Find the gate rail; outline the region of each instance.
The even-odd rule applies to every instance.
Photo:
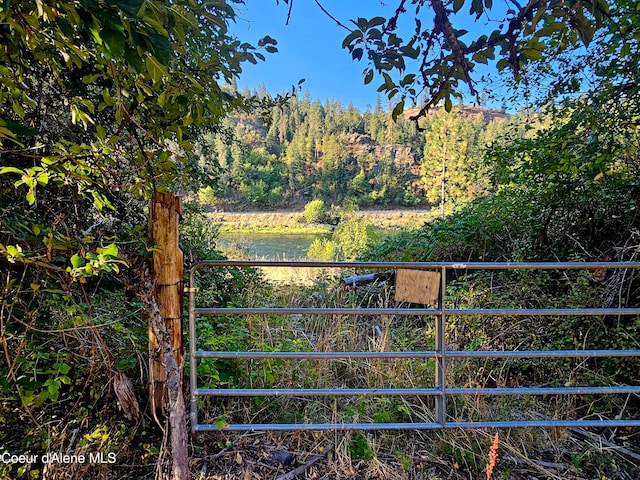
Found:
[[[640,427],[640,419],[562,420],[544,419],[538,420],[482,421],[467,422],[447,421],[447,397],[456,396],[621,394],[640,395],[640,385],[564,387],[462,388],[447,386],[445,373],[448,359],[465,358],[551,358],[574,357],[585,358],[608,357],[640,357],[640,349],[620,350],[574,350],[452,351],[446,349],[445,327],[448,316],[529,316],[614,315],[627,316],[640,315],[640,308],[572,308],[550,309],[446,309],[447,272],[455,270],[567,270],[604,269],[639,269],[640,262],[495,262],[320,262],[298,261],[226,261],[203,261],[193,266],[190,272],[189,300],[190,394],[192,432],[219,431],[220,426],[198,423],[197,397],[295,396],[435,396],[435,421],[419,423],[332,423],[278,424],[230,424],[221,428],[226,431],[356,430],[391,430],[412,429],[549,427]],[[441,273],[439,308],[197,308],[195,302],[196,288],[196,272],[206,267],[280,267],[436,270]],[[197,349],[196,320],[198,316],[270,314],[291,315],[297,314],[329,315],[372,315],[435,316],[435,351],[366,352],[262,352],[206,351]],[[271,389],[219,389],[197,388],[197,361],[204,358],[289,359],[319,359],[420,358],[436,360],[436,382],[433,388],[399,388],[393,389],[371,388]]]

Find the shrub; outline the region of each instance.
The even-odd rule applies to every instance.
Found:
[[[351,218],[339,224],[330,239],[322,238],[316,239],[309,248],[307,252],[308,257],[315,260],[327,261],[340,260],[352,260],[367,249],[369,245],[380,241],[380,234],[371,222],[365,219]]]
[[[218,199],[217,198],[214,189],[210,186],[206,186],[198,191],[198,199],[200,203],[211,206],[216,205]]]
[[[341,250],[338,244],[337,244],[332,240],[324,238],[316,238],[309,248],[306,255],[311,259],[321,261],[335,261],[341,259]]]
[[[318,199],[307,203],[304,209],[303,216],[307,223],[323,223],[326,217],[326,206],[324,201]]]
[[[370,221],[365,219],[351,218],[339,224],[334,233],[332,239],[339,247],[342,254],[345,259],[353,259],[366,250],[370,244],[380,241],[381,235]]]

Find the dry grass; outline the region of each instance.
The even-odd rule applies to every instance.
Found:
[[[499,450],[491,449],[497,431],[467,430],[380,432],[266,433],[247,435],[220,432],[203,436],[194,453],[204,479],[281,478],[331,446],[331,452],[302,471],[295,478],[320,479],[344,478],[363,479],[436,479],[489,478],[487,465],[493,464],[490,479],[577,479],[588,478],[632,480],[640,477],[640,432],[629,429],[602,430],[595,433],[579,429],[507,429],[499,431]],[[269,351],[370,351],[434,350],[433,318],[428,317],[356,315],[267,315],[249,317],[245,324],[250,348]],[[434,404],[431,398],[409,397],[297,397],[248,399],[203,400],[201,422],[213,422],[222,418],[229,423],[434,422]],[[235,370],[245,373],[234,379],[235,388],[357,388],[434,387],[435,363],[432,359],[311,360],[236,361]],[[638,398],[606,398],[598,402],[589,396],[535,397],[507,397],[455,397],[448,401],[448,415],[463,421],[554,418],[559,419],[613,417],[617,414],[634,415],[638,407]],[[578,359],[574,362],[547,362],[546,366],[537,361],[459,360],[448,364],[447,381],[452,385],[466,387],[552,385],[556,382],[598,381],[603,372],[597,364]],[[385,307],[394,305],[393,284],[383,282],[356,289],[345,288],[333,275],[318,276],[313,284],[293,285],[279,282],[263,300],[264,304],[315,307]],[[466,349],[523,348],[528,338],[539,334],[533,318],[529,324],[515,318],[493,327],[487,320],[470,318],[466,322],[454,318],[447,332],[448,348]],[[296,456],[296,464],[288,466],[268,463],[269,454],[285,447]],[[462,302],[461,298],[453,296],[452,302]],[[237,451],[244,461],[237,461]]]
[[[331,229],[329,225],[305,224],[301,212],[213,212],[208,214],[209,219],[220,226],[220,232],[287,233],[329,233]],[[374,225],[384,230],[405,229],[416,228],[433,219],[439,213],[423,210],[364,210],[351,213],[354,217],[367,219]]]
[[[314,432],[280,433],[258,432],[247,434],[217,433],[202,435],[194,442],[192,450],[193,478],[213,480],[266,479],[286,480],[293,477],[286,475],[297,470],[296,479],[413,480],[453,480],[486,478],[486,466],[491,461],[490,452],[495,433],[487,431],[460,431],[432,432],[408,431],[402,433]],[[600,443],[601,436],[578,430],[552,430],[534,431],[516,430],[499,430],[500,446],[491,479],[540,480],[578,480],[582,479],[635,480],[640,473],[635,453],[625,446],[613,447]],[[367,459],[354,456],[353,446],[363,439],[371,449],[372,455]],[[290,452],[293,462],[285,465],[277,461],[282,451]]]

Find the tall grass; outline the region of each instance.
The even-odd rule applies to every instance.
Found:
[[[252,315],[245,318],[231,317],[217,321],[228,331],[235,329],[242,332],[242,349],[262,351],[342,352],[353,351],[429,351],[435,348],[434,318],[392,315]],[[431,358],[411,359],[367,359],[301,360],[275,359],[214,362],[220,383],[233,388],[432,388],[435,384],[435,361]],[[640,319],[630,319],[627,325],[604,318],[450,317],[446,332],[447,350],[470,350],[636,348],[640,331]],[[237,423],[360,423],[433,422],[435,405],[431,397],[376,396],[368,397],[292,397],[232,398],[202,401],[202,422]],[[486,474],[489,448],[496,432],[448,430],[440,432],[366,433],[326,433],[320,437],[335,444],[338,465],[367,462],[372,471],[370,478],[399,478],[397,469],[384,460],[390,451],[397,463],[407,458],[407,472],[415,466],[415,448],[404,442],[417,441],[432,446],[432,460],[444,459],[454,471],[468,472],[474,479]],[[616,362],[609,359],[467,359],[448,361],[447,384],[459,387],[571,386],[638,382],[638,361]],[[582,272],[572,275],[516,273],[467,275],[449,283],[447,308],[545,307],[599,304],[608,294],[606,285],[585,284]],[[636,396],[560,396],[450,397],[447,407],[448,421],[635,418],[640,410],[640,401]],[[591,463],[571,457],[571,430],[562,429],[540,430],[514,429],[500,433],[502,455],[511,459],[509,466],[493,461],[492,478],[510,478],[508,471],[518,468],[535,471],[546,478],[574,478],[600,471],[622,471],[620,466],[593,453]],[[356,288],[346,287],[336,272],[314,272],[314,277],[301,282],[267,280],[267,284],[250,298],[252,306],[339,307],[379,308],[395,306],[393,281],[382,281]],[[567,472],[558,474],[549,464],[567,465]],[[546,451],[550,460],[536,463],[534,456]],[[215,388],[217,382],[200,375],[203,383]],[[314,441],[303,432],[296,438]]]

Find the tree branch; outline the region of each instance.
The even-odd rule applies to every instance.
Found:
[[[342,27],[350,32],[353,30],[351,29],[342,23],[327,11],[323,6],[318,0],[315,0],[315,2],[318,6],[325,14],[326,15],[335,22],[338,27]]]

